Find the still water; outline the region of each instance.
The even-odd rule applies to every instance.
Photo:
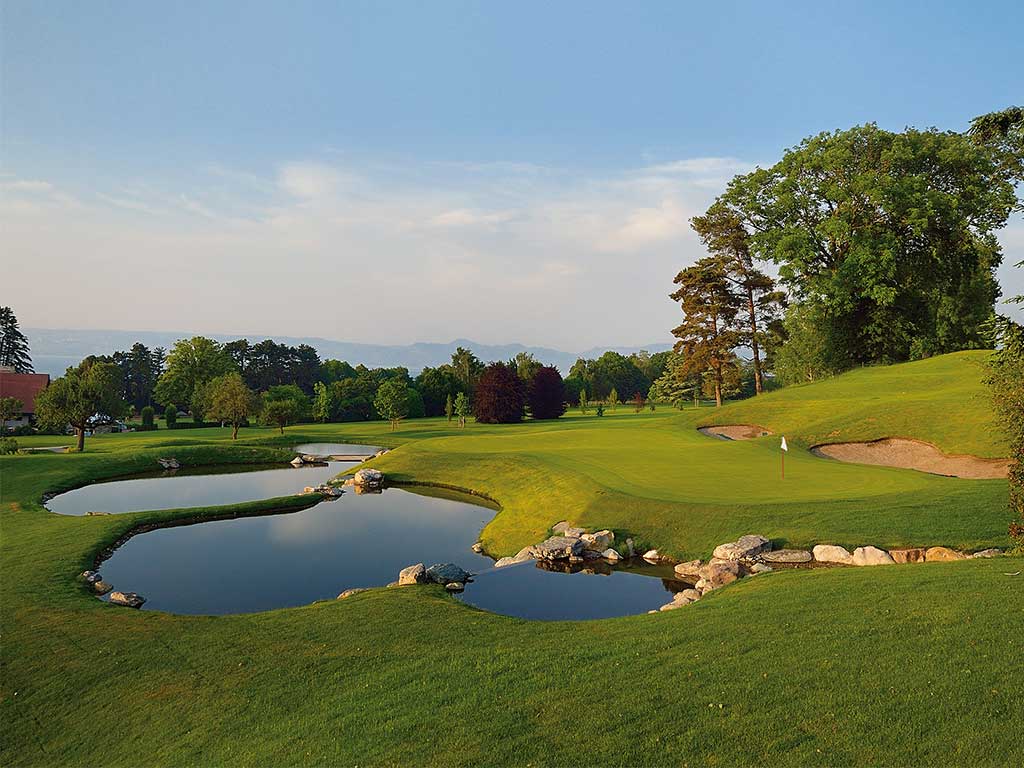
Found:
[[[133,536],[99,567],[104,579],[118,590],[138,592],[147,598],[144,608],[191,615],[249,613],[332,599],[348,588],[383,586],[397,579],[399,570],[414,563],[452,562],[477,575],[458,599],[485,610],[530,619],[593,619],[643,613],[664,604],[685,584],[672,580],[671,568],[635,561],[612,567],[602,561],[558,569],[527,563],[496,570],[491,559],[470,549],[496,510],[475,497],[429,488],[388,488],[378,493],[357,494],[349,487],[342,497],[298,512],[220,520],[157,529]],[[110,512],[214,506],[292,494],[333,477],[355,464],[331,462],[328,466],[260,469],[242,466],[185,470],[94,484],[55,497],[46,505],[54,512],[78,516],[92,510]],[[300,445],[300,452],[339,455],[372,452],[369,446],[341,444]]]
[[[278,467],[253,470],[252,465],[231,465],[149,473],[131,478],[92,484],[55,496],[46,503],[46,507],[56,513],[67,515],[83,515],[91,511],[118,513],[137,511],[225,505],[291,495],[302,491],[305,486],[316,485],[333,477],[346,468],[349,464],[333,463],[327,466]]]

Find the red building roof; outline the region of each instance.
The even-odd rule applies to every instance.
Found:
[[[35,414],[35,397],[48,386],[50,379],[49,374],[23,374],[0,370],[0,397],[12,397],[21,400],[24,414]]]

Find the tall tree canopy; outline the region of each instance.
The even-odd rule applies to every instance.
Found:
[[[473,398],[473,413],[479,423],[512,423],[522,421],[526,400],[526,384],[519,376],[516,367],[507,363],[497,362],[489,365],[485,368],[477,383]]]
[[[451,362],[452,369],[461,386],[461,390],[472,395],[477,381],[484,369],[484,365],[473,352],[460,346],[452,355]]]
[[[85,432],[99,425],[124,416],[128,406],[121,396],[122,388],[119,369],[114,364],[95,357],[85,358],[79,366],[67,369],[65,375],[54,381],[36,397],[35,408],[37,420],[46,427],[61,429],[70,424],[77,434],[77,451],[83,451],[85,444]]]
[[[166,357],[165,370],[158,380],[155,390],[156,399],[163,404],[187,405],[191,406],[197,403],[200,396],[202,387],[215,378],[235,370],[235,363],[216,341],[203,337],[195,337],[188,340],[178,340]]]
[[[30,373],[34,372],[27,339],[20,330],[18,321],[11,307],[0,307],[0,366],[9,367],[18,373]]]
[[[769,339],[769,329],[781,322],[781,314],[786,302],[785,294],[776,289],[775,281],[755,266],[750,247],[750,234],[739,215],[722,202],[717,202],[702,216],[694,217],[690,223],[710,252],[721,261],[724,276],[741,302],[743,319],[740,328],[739,342],[751,349],[756,394],[763,392],[763,378],[762,351]]]
[[[410,408],[410,391],[406,381],[399,379],[392,379],[381,385],[376,394],[374,401],[374,407],[381,416],[390,422],[392,431],[396,430],[400,421],[408,416]]]
[[[676,351],[684,354],[680,375],[687,376],[693,373],[709,372],[712,377],[716,405],[721,406],[729,367],[736,365],[734,350],[742,337],[737,328],[737,317],[740,307],[739,297],[732,291],[722,259],[707,256],[679,273],[674,281],[678,288],[670,297],[679,302],[684,316],[683,322],[672,331],[677,338]]]
[[[141,343],[137,342],[127,351],[117,351],[112,356],[112,360],[121,371],[123,386],[123,398],[137,409],[141,409],[152,404],[155,386],[162,372],[162,350],[159,356]]]
[[[233,372],[216,378],[208,383],[206,395],[207,399],[206,414],[210,419],[227,423],[232,426],[232,440],[237,439],[238,430],[257,409],[256,395],[247,387],[239,373]]]
[[[991,313],[1000,289],[993,273],[1002,257],[994,232],[1006,222],[1016,201],[1012,180],[993,148],[958,133],[911,129],[895,134],[870,124],[808,138],[773,167],[736,177],[716,205],[737,218],[749,235],[749,248],[753,257],[778,263],[780,276],[800,301],[819,305],[822,330],[837,368],[858,363],[897,361],[985,345],[979,328]]]
[[[621,397],[630,397],[638,391],[645,395],[652,383],[632,359],[613,351],[607,351],[595,360],[579,358],[570,369],[569,378],[581,381],[591,400],[605,400],[614,388]],[[579,387],[571,386],[571,392],[578,395]]]

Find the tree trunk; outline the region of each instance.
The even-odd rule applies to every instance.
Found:
[[[723,381],[721,363],[718,363],[715,367],[715,391],[716,407],[721,407],[722,403],[722,383]]]
[[[77,443],[77,452],[84,452],[85,436],[85,431],[84,427],[76,427]]]
[[[761,394],[763,390],[763,385],[762,374],[757,336],[758,332],[756,318],[756,311],[753,296],[753,290],[747,289],[747,298],[751,336],[751,347],[752,351],[755,382],[755,394]]]
[[[279,424],[280,433],[283,437],[284,433],[284,424]]]
[[[235,440],[237,438],[238,428],[238,424],[237,422],[232,424],[232,440]]]

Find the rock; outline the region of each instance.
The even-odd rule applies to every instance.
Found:
[[[107,511],[89,511],[85,514],[88,516],[104,516],[112,514]]]
[[[975,553],[970,556],[973,558],[992,558],[1002,556],[1002,551],[997,548],[990,548]]]
[[[95,591],[99,595],[103,595],[109,592],[113,589],[112,585],[106,582],[99,580],[100,581],[93,582],[92,585]]]
[[[364,468],[359,470],[354,474],[353,481],[356,486],[374,488],[378,488],[382,486],[384,481],[384,475],[381,471],[370,468]]]
[[[692,602],[700,599],[701,593],[697,590],[692,588],[683,590],[674,596],[674,600],[679,599],[687,599]]]
[[[601,553],[602,557],[611,562],[617,562],[621,560],[621,556],[615,549],[609,548]]]
[[[336,599],[340,600],[345,599],[355,594],[367,591],[367,588],[352,588],[344,591],[339,594]]]
[[[564,535],[564,533],[571,525],[566,521],[561,521],[553,525],[551,529],[554,534]]]
[[[80,574],[80,578],[90,584],[93,584],[101,580],[100,573],[95,571],[87,570]]]
[[[578,564],[584,562],[584,558],[581,556],[571,555],[566,560],[571,564]]]
[[[673,610],[677,609],[681,607],[687,603],[678,603],[674,601],[661,606],[658,610],[661,612]]]
[[[925,548],[904,548],[890,550],[889,553],[895,563],[900,564],[923,562],[925,559]]]
[[[930,562],[953,561],[967,559],[966,555],[950,548],[940,546],[928,548],[925,553],[925,561]]]
[[[655,549],[651,549],[644,553],[642,557],[645,560],[652,563],[657,563],[660,559],[660,553]]]
[[[454,564],[448,562],[443,564],[435,564],[426,569],[426,576],[427,580],[435,583],[446,585],[451,582],[463,583],[470,579],[473,575]]]
[[[181,465],[177,459],[173,457],[169,457],[167,458],[158,458],[157,461],[160,466],[165,469],[179,469]]]
[[[724,586],[740,578],[742,574],[741,567],[737,561],[716,559],[703,566],[699,570],[700,579],[704,582],[700,589],[701,593]]]
[[[592,534],[586,532],[580,537],[584,544],[585,549],[596,552],[602,552],[610,547],[614,541],[614,535],[611,531],[603,530]]]
[[[481,554],[484,550],[483,545],[478,542],[473,544],[471,548],[474,553]]]
[[[604,558],[601,552],[585,549],[582,554],[583,561],[598,560]]]
[[[674,571],[677,576],[685,579],[698,578],[700,568],[702,564],[702,560],[694,560],[686,562],[680,563],[674,566]]]
[[[445,589],[450,592],[462,592],[465,588],[463,583],[459,582],[450,582],[445,585]]]
[[[855,548],[852,558],[852,564],[856,566],[872,566],[894,564],[893,558],[884,550],[871,546]]]
[[[515,556],[509,556],[503,557],[497,560],[494,565],[495,568],[500,568],[529,561],[533,559],[528,548]]]
[[[853,558],[851,553],[842,547],[834,545],[816,545],[812,550],[812,555],[815,561],[826,563],[833,563],[853,565]]]
[[[113,604],[139,609],[146,601],[145,598],[133,592],[125,592],[115,591],[110,594],[109,600]]]
[[[399,574],[398,585],[409,585],[423,583],[427,582],[426,570],[422,562],[401,570]]]
[[[581,539],[564,536],[553,536],[543,542],[535,545],[531,548],[531,555],[537,559],[550,560],[566,559],[573,556],[579,556],[585,547]]]
[[[579,527],[568,527],[564,530],[563,535],[567,537],[580,539],[586,532],[586,529]]]
[[[305,463],[301,456],[297,456],[292,459],[290,463],[293,467],[297,467],[301,466]]]
[[[761,560],[767,563],[780,563],[789,564],[810,562],[813,558],[812,554],[806,550],[788,549],[774,550],[760,554]]]
[[[772,572],[773,571],[772,567],[763,563],[756,563],[751,566],[749,570],[751,575],[758,575],[764,573]]]
[[[713,557],[725,560],[749,560],[760,554],[771,550],[771,542],[765,537],[758,535],[746,535],[741,537],[736,541],[720,545],[714,550]]]
[[[636,552],[633,538],[627,538],[625,541],[627,552],[627,557],[631,558],[635,556]]]

